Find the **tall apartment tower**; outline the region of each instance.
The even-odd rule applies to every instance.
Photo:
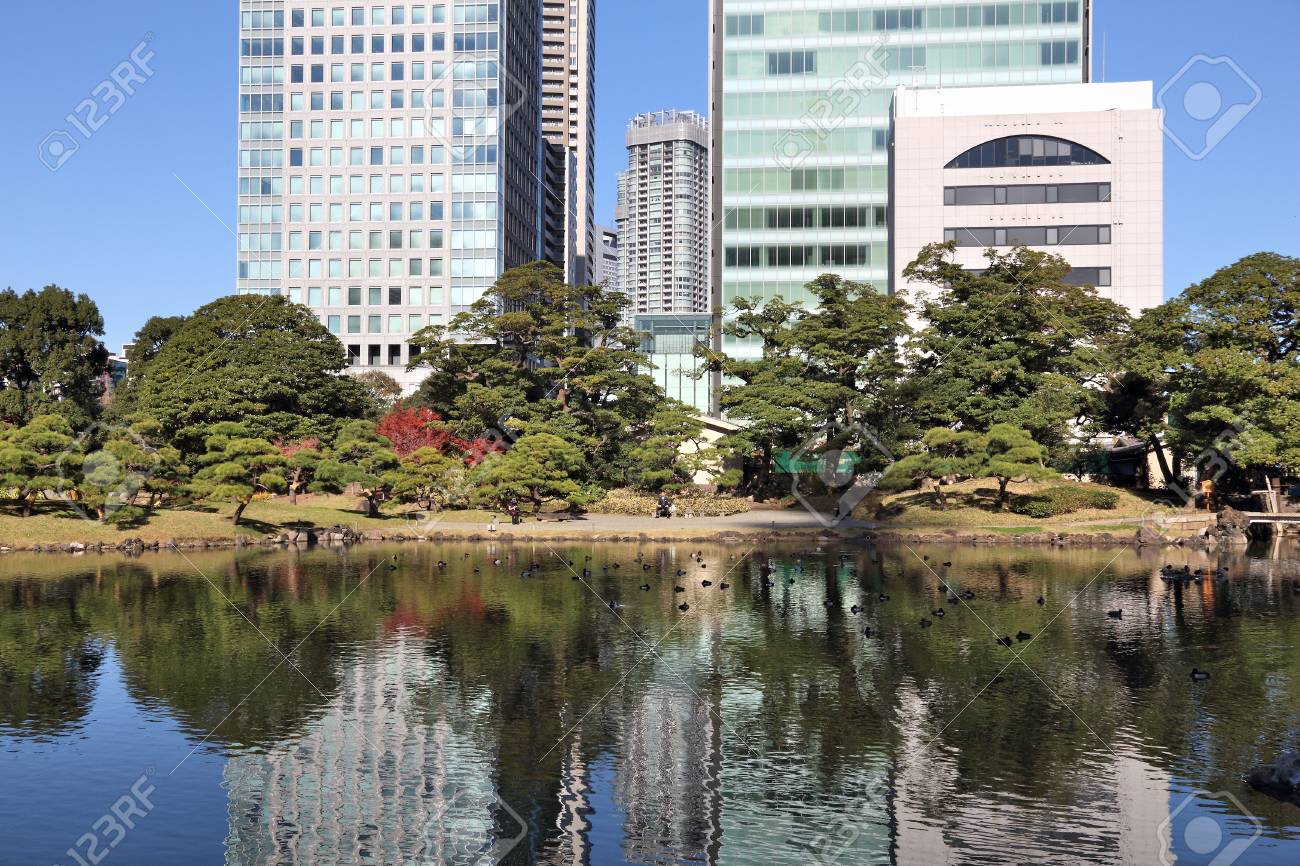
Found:
[[[630,123],[626,138],[629,154],[628,171],[620,177],[619,226],[621,287],[633,298],[632,312],[639,314],[668,313],[704,313],[709,311],[708,267],[709,231],[709,128],[707,120],[692,111],[666,111],[639,115]]]
[[[600,253],[594,226],[595,171],[595,28],[596,0],[542,0],[542,131],[545,141],[546,257],[564,266],[569,283],[586,284],[594,282],[595,257]]]
[[[822,273],[833,272],[888,292],[891,285],[890,218],[895,190],[891,181],[892,107],[895,87],[952,90],[971,87],[1083,83],[1089,81],[1090,0],[1024,0],[974,3],[933,0],[908,4],[876,2],[853,8],[838,0],[804,0],[798,3],[758,3],[753,0],[711,0],[712,193],[715,222],[711,278],[716,326],[736,296],[811,302],[804,284]],[[718,336],[715,345],[737,356],[756,353],[759,348]]]
[[[379,368],[412,389],[419,378],[405,372],[410,335],[429,324],[443,324],[480,297],[502,271],[544,255],[541,105],[541,0],[321,6],[301,0],[240,0],[238,291],[284,295],[311,308],[347,348],[353,372]]]
[[[599,253],[593,257],[593,284],[604,284],[609,291],[621,291],[621,287],[618,266],[619,242],[619,234],[617,229],[605,226],[597,226],[596,231],[599,242]]]

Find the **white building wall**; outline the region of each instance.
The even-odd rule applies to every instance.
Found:
[[[1153,109],[1150,82],[1118,84],[1073,84],[918,91],[899,88],[895,94],[891,285],[915,301],[926,287],[904,280],[901,273],[927,243],[943,241],[945,228],[1080,225],[1103,225],[1111,227],[1111,244],[1034,247],[1060,254],[1075,267],[1110,268],[1111,286],[1098,286],[1098,292],[1137,313],[1163,302],[1163,156],[1160,110]],[[1016,135],[1043,135],[1075,142],[1107,158],[1109,165],[945,169],[950,160],[986,141]],[[1110,202],[1007,205],[944,206],[945,186],[1091,183],[1111,183]],[[959,247],[955,261],[969,269],[985,266],[982,247]]]

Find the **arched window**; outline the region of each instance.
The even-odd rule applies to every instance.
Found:
[[[975,147],[958,156],[945,166],[950,169],[963,168],[983,168],[1100,165],[1110,164],[1108,160],[1092,150],[1074,142],[1049,136],[1012,136],[989,141]]]

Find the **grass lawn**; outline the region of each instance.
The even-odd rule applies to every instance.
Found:
[[[238,529],[230,524],[230,504],[203,504],[184,508],[161,510],[132,525],[110,526],[84,519],[63,504],[40,502],[33,517],[22,519],[13,503],[0,502],[0,546],[24,547],[75,542],[115,544],[135,536],[148,543],[155,541],[232,538],[236,533],[255,538],[293,528],[321,528],[343,524],[360,532],[379,531],[417,535],[436,531],[439,524],[460,531],[484,529],[492,518],[489,512],[474,510],[431,514],[409,506],[389,505],[379,518],[367,518],[356,510],[356,497],[306,494],[293,506],[283,496],[257,501],[248,506]],[[916,531],[977,530],[1011,537],[1046,531],[1125,534],[1135,531],[1136,521],[1156,509],[1165,516],[1187,512],[1159,507],[1131,491],[1108,488],[1120,496],[1115,510],[1085,510],[1043,521],[995,509],[996,483],[984,478],[946,487],[950,510],[940,511],[933,493],[912,491],[883,498],[887,516],[878,518],[885,528]],[[1011,484],[1012,493],[1025,493],[1069,482],[1055,481],[1035,484]],[[505,524],[504,514],[497,514],[498,519]]]
[[[346,525],[363,532],[369,530],[404,531],[407,527],[414,535],[430,515],[407,506],[392,506],[380,518],[368,518],[355,510],[356,497],[313,495],[301,497],[296,507],[282,497],[254,502],[245,509],[240,527],[231,526],[230,517],[233,507],[228,504],[197,505],[188,508],[159,510],[139,523],[120,527],[83,519],[72,509],[56,503],[38,503],[34,515],[24,519],[10,502],[0,506],[0,546],[25,546],[74,542],[116,544],[126,539],[138,537],[146,542],[176,539],[210,539],[231,537],[237,533],[255,538],[289,528],[324,527]],[[447,512],[440,522],[485,525],[490,521],[490,513],[478,511]]]
[[[939,509],[937,496],[929,491],[914,491],[884,496],[882,500],[883,513],[877,518],[888,528],[912,530],[973,529],[1014,535],[1046,531],[1068,531],[1074,533],[1123,533],[1136,531],[1136,520],[1153,513],[1168,516],[1186,512],[1158,505],[1137,491],[1057,480],[1008,485],[1012,494],[1027,494],[1055,486],[1071,486],[1115,492],[1119,499],[1114,509],[1085,509],[1068,514],[1040,520],[1016,513],[999,511],[996,506],[997,486],[993,479],[973,479],[944,487],[949,505],[947,512]],[[1129,518],[1133,523],[1120,523]]]

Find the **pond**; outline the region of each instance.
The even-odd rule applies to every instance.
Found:
[[[1242,779],[1251,768],[1300,743],[1300,556],[1293,547],[1211,559],[1187,552],[997,547],[582,545],[538,542],[88,556],[3,556],[0,569],[0,863],[69,866],[108,864],[675,864],[1300,863],[1300,808],[1253,791]],[[1164,562],[1227,574],[1171,584],[1160,577]]]

